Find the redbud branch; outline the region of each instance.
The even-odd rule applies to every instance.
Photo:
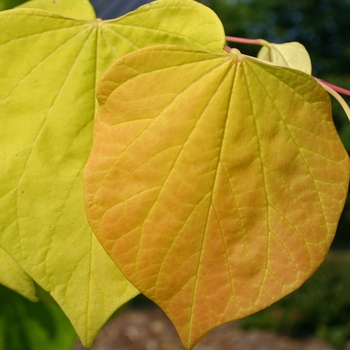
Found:
[[[328,93],[334,97],[339,103],[341,105],[349,120],[350,122],[350,109],[346,102],[342,97],[336,90],[334,90],[332,86],[336,86],[317,78],[316,79]]]
[[[263,45],[269,46],[269,44],[266,40],[262,39],[251,39],[236,37],[230,36],[226,36],[226,40],[229,42],[233,42],[246,44]]]
[[[316,78],[318,81],[323,83],[327,85],[337,92],[342,94],[345,95],[350,96],[350,90],[348,90],[344,88],[338,86],[330,83],[321,79],[317,78]]]
[[[334,97],[340,103],[349,119],[350,121],[350,108],[342,97],[339,93],[350,96],[350,90],[340,87],[318,78],[315,78],[323,87],[326,91]],[[229,42],[258,45],[270,47],[270,43],[263,39],[250,39],[230,36],[226,36],[226,40]],[[231,48],[227,46],[224,46],[225,51],[230,52]]]

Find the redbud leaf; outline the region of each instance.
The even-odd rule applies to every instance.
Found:
[[[191,349],[201,337],[216,326],[251,314],[266,307],[299,287],[323,261],[333,239],[346,196],[349,179],[349,159],[332,122],[329,97],[322,87],[309,75],[299,71],[272,65],[243,55],[233,49],[230,53],[216,54],[175,46],[158,46],[138,50],[117,60],[102,78],[97,91],[99,109],[95,123],[93,148],[84,171],[87,213],[91,226],[104,248],[124,274],[138,289],[162,308],[175,325],[185,347]]]

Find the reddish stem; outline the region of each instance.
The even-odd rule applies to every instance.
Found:
[[[268,42],[263,39],[250,39],[238,37],[230,36],[226,36],[226,40],[229,42],[233,42],[246,44],[261,45],[268,45]],[[340,87],[318,78],[315,78],[319,81],[333,89],[335,91],[344,95],[350,96],[350,90]],[[224,49],[228,52],[230,51],[230,48],[226,45]]]
[[[226,36],[226,40],[229,42],[233,42],[246,44],[263,45],[266,41],[262,39],[249,39],[237,37],[230,36]]]
[[[350,90],[348,90],[344,88],[338,86],[330,83],[321,79],[317,78],[315,78],[319,81],[327,85],[337,92],[342,94],[345,95],[350,96]]]

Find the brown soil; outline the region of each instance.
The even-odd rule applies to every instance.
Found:
[[[126,310],[117,317],[108,323],[100,333],[90,350],[182,350],[184,349],[176,332],[174,327],[162,310],[156,307],[142,309],[136,309],[130,308]],[[316,337],[312,337],[305,339],[294,339],[284,336],[278,335],[270,331],[250,330],[242,330],[237,322],[231,322],[215,329],[209,333],[195,346],[194,350],[335,350],[331,346]],[[80,342],[75,345],[74,350],[81,350],[86,349]],[[350,344],[345,348],[350,350]]]

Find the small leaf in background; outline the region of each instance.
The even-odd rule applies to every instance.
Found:
[[[117,57],[143,46],[164,43],[180,44],[208,50],[221,51],[225,41],[222,25],[214,12],[194,1],[182,0],[165,0],[152,3],[114,21],[88,20],[77,20],[36,9],[16,9],[0,13],[0,126],[0,245],[32,279],[52,295],[68,316],[85,345],[89,345],[103,324],[116,309],[139,292],[128,282],[105,252],[93,234],[86,218],[83,196],[83,182],[82,171],[91,148],[92,129],[97,103],[95,96],[95,87],[102,74]],[[87,1],[81,0],[81,13],[89,13],[91,8]]]
[[[0,305],[0,349],[13,350],[71,350],[76,340],[76,334],[71,324],[60,308],[55,303],[43,303],[45,302],[32,303],[16,293],[0,285],[0,300],[2,301]]]
[[[201,337],[218,325],[246,316],[266,307],[299,287],[318,267],[324,259],[333,239],[346,196],[349,180],[349,159],[333,125],[328,94],[312,77],[302,72],[273,65],[242,55],[236,50],[226,54],[216,54],[175,46],[159,46],[138,50],[117,60],[102,78],[97,93],[100,105],[95,124],[93,149],[85,169],[85,182],[87,213],[93,229],[101,243],[123,273],[138,289],[162,308],[174,323],[186,348],[191,349]]]
[[[312,70],[310,57],[304,46],[297,42],[286,43],[282,44],[271,44],[264,40],[260,40],[266,45],[262,47],[258,54],[258,58],[275,64],[300,70],[311,75]],[[350,122],[350,109],[347,103],[344,99],[338,92],[342,90],[348,95],[349,91],[327,82],[320,79],[317,79],[324,89],[336,99],[342,107]]]
[[[307,51],[303,45],[297,42],[292,42],[280,44],[275,44],[266,42],[267,44],[261,48],[258,54],[258,58],[267,61],[271,62],[275,64],[300,70],[306,73],[311,75],[312,69],[311,60]]]

